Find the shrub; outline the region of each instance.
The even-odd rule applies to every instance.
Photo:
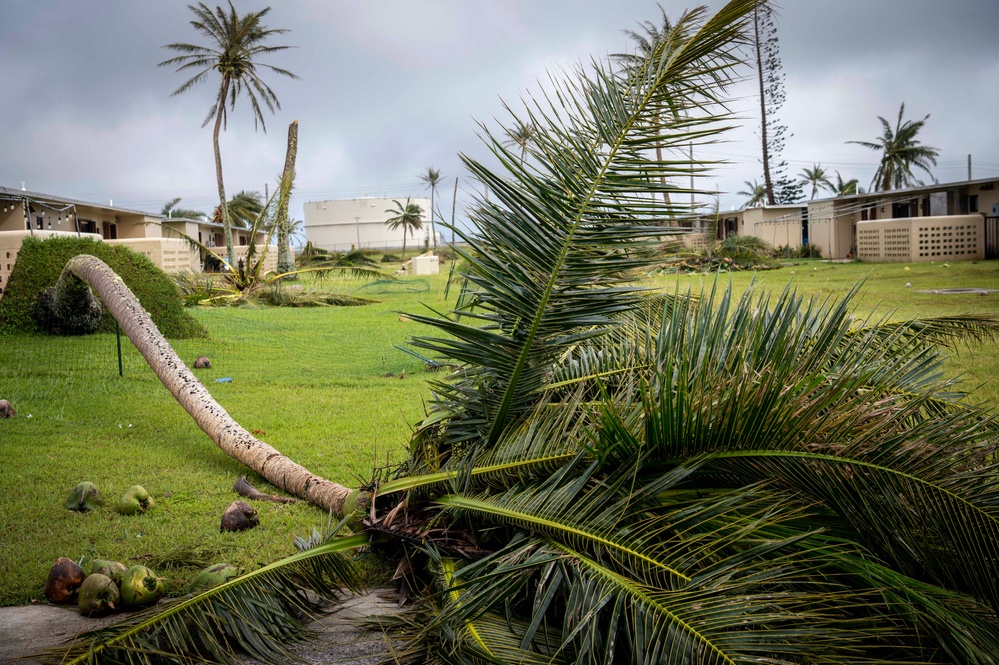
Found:
[[[38,331],[33,315],[40,294],[56,283],[63,268],[73,256],[84,254],[93,255],[109,265],[133,292],[163,334],[171,338],[205,337],[208,333],[199,322],[183,310],[177,289],[172,279],[146,257],[122,245],[112,245],[91,239],[67,237],[45,239],[27,238],[23,243],[16,263],[0,303],[0,333],[25,332]],[[104,309],[99,330],[107,332],[114,331],[115,323],[110,313]]]
[[[768,262],[775,249],[767,242],[754,236],[742,235],[732,235],[716,245],[712,252],[714,256],[729,258],[734,260]]]
[[[381,261],[383,263],[397,262],[401,261],[401,257],[393,254],[386,253],[382,256]]]

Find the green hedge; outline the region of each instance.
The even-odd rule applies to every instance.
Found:
[[[54,285],[69,259],[80,254],[93,255],[106,263],[121,277],[137,298],[164,336],[171,338],[207,337],[207,332],[201,324],[183,309],[177,288],[172,279],[145,256],[122,245],[111,245],[97,240],[71,237],[57,237],[42,241],[36,238],[25,238],[12,273],[0,300],[0,333],[25,332],[37,331],[32,315],[38,297],[46,289]],[[106,332],[114,331],[115,321],[105,308],[100,329]]]

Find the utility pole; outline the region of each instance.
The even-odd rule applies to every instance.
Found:
[[[969,152],[968,157],[967,166],[968,176],[968,180],[971,181],[972,179],[972,156]]]
[[[454,245],[455,241],[455,223],[456,201],[457,194],[458,188],[458,177],[456,177],[455,181],[453,197],[452,208],[451,222],[452,232],[451,244]]]
[[[354,217],[355,221],[357,240],[357,250],[359,251],[361,248],[360,238],[359,225],[359,221],[360,217]]]

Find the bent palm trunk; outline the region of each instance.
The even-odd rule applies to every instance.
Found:
[[[90,255],[79,255],[69,260],[59,280],[79,278],[91,287],[118,322],[122,330],[143,356],[155,374],[200,427],[226,454],[254,470],[273,485],[328,511],[343,515],[346,500],[351,493],[350,489],[316,475],[283,455],[273,447],[257,439],[235,421],[215,400],[175,352],[122,279],[102,261]]]

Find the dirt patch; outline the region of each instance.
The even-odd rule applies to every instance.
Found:
[[[352,597],[337,607],[335,611],[310,625],[311,638],[290,648],[304,662],[313,665],[371,665],[383,659],[388,649],[388,644],[381,633],[362,630],[357,627],[358,620],[389,614],[398,611],[395,603],[386,597],[385,592],[376,590],[366,594]],[[44,662],[35,657],[45,650],[62,645],[84,632],[97,629],[121,620],[121,615],[98,618],[85,618],[74,609],[45,604],[0,608],[0,664],[40,665]],[[244,662],[248,665],[258,665],[258,661],[247,658]]]

